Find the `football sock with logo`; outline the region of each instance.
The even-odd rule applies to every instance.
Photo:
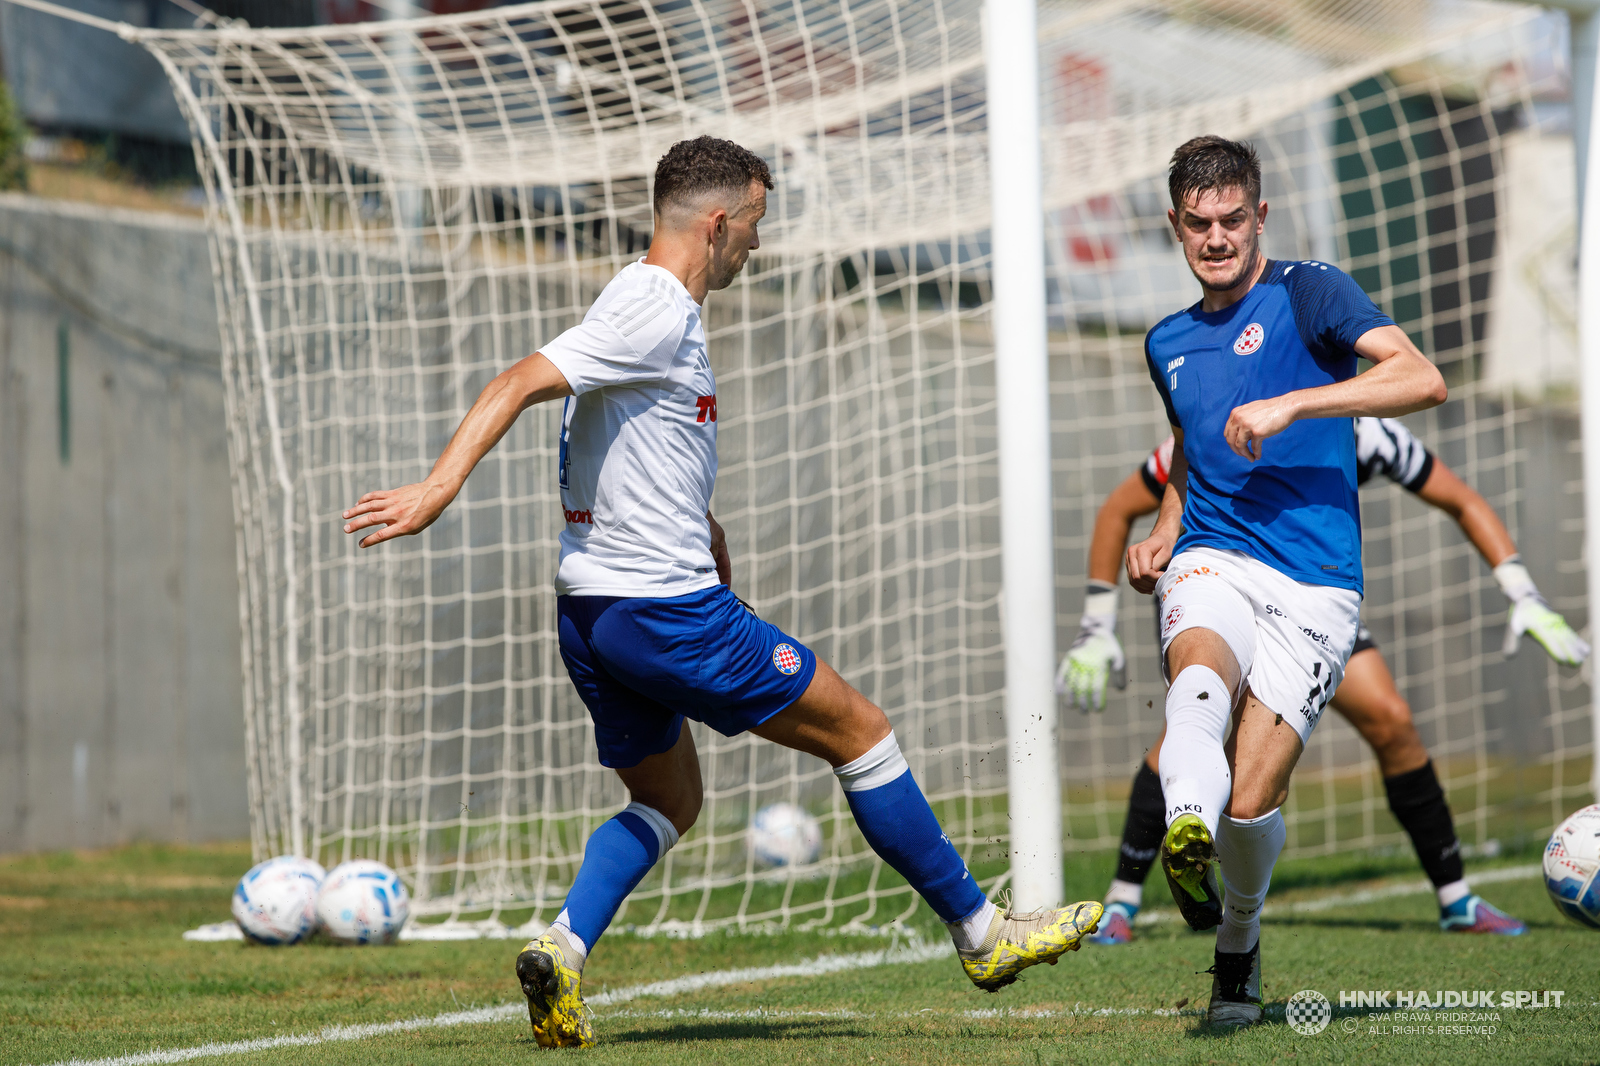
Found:
[[[1425,872],[1440,895],[1441,906],[1446,906],[1468,893],[1465,884],[1460,842],[1454,830],[1452,814],[1431,760],[1420,768],[1383,779],[1391,812],[1411,839]]]
[[[669,819],[656,810],[635,802],[596,829],[586,843],[583,860],[562,910],[553,924],[579,952],[578,969],[612,920],[624,899],[668,850],[678,842],[680,836]]]
[[[1133,780],[1128,803],[1127,816],[1122,836],[1116,877],[1118,881],[1133,885],[1143,885],[1156,857],[1166,828],[1165,803],[1159,775],[1142,761]],[[1135,905],[1139,902],[1137,898],[1132,901]]]
[[[1286,828],[1280,810],[1275,809],[1268,814],[1249,820],[1221,816],[1216,834],[1217,853],[1220,860],[1225,896],[1222,925],[1218,929],[1216,951],[1228,953],[1246,953],[1259,939],[1261,910],[1270,882],[1272,871],[1285,842]]]
[[[1197,814],[1215,837],[1218,821],[1231,794],[1231,776],[1223,747],[1231,723],[1232,697],[1218,673],[1198,664],[1184,668],[1171,683],[1166,700],[1167,733],[1158,759],[1167,825],[1183,814]]]
[[[961,923],[989,905],[959,854],[943,832],[913,776],[892,732],[864,755],[834,770],[859,829],[873,850],[908,881],[945,923]]]

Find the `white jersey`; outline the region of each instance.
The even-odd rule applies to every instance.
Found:
[[[706,516],[717,473],[715,383],[708,357],[700,309],[675,275],[641,260],[625,267],[606,287],[580,323],[539,349],[565,377],[574,394],[565,401],[559,453],[561,495],[565,521],[555,585],[559,595],[680,596],[717,584]]]

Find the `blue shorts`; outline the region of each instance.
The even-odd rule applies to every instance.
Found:
[[[729,737],[750,730],[790,706],[804,693],[815,672],[817,659],[809,649],[748,610],[725,585],[670,598],[563,596],[557,598],[559,647],[569,675],[593,718],[602,766],[626,769],[675,745],[686,715]]]

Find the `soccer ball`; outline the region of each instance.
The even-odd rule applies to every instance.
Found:
[[[339,865],[329,872],[316,901],[316,914],[322,933],[341,944],[392,943],[398,936],[409,915],[409,898],[404,886],[391,868],[374,860],[355,860]]]
[[[758,862],[773,867],[806,865],[816,861],[821,850],[822,834],[818,820],[802,808],[792,803],[780,802],[766,807],[757,812],[750,826],[750,845]]]
[[[310,935],[315,929],[317,896],[325,875],[324,868],[314,861],[296,856],[280,856],[257,864],[241,878],[233,894],[231,909],[238,926],[250,940],[267,945],[294,944]]]
[[[1558,910],[1580,924],[1600,930],[1600,803],[1580,809],[1571,815],[1555,830],[1544,853],[1543,866],[1546,888]]]

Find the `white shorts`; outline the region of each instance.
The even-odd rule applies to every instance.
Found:
[[[1357,637],[1361,596],[1352,590],[1299,582],[1241,552],[1203,547],[1183,551],[1170,561],[1154,592],[1159,599],[1163,671],[1168,647],[1178,634],[1193,627],[1213,630],[1227,642],[1254,697],[1293,726],[1304,744],[1339,684]]]

